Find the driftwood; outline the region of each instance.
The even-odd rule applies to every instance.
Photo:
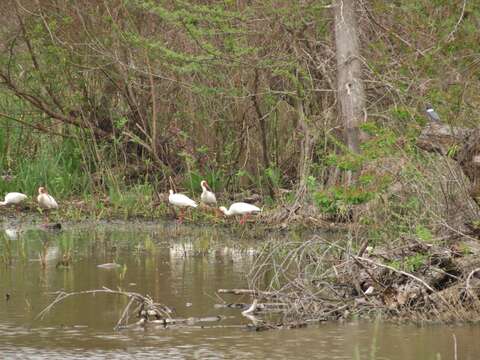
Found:
[[[54,306],[68,298],[74,296],[91,294],[93,295],[101,293],[119,296],[124,296],[130,299],[115,327],[115,330],[125,327],[129,327],[129,319],[132,312],[141,319],[135,325],[144,325],[151,319],[167,321],[166,319],[171,320],[171,316],[172,310],[164,305],[156,303],[148,296],[144,296],[138,293],[112,290],[105,287],[100,289],[68,293],[62,291],[54,293],[58,296],[52,302],[37,315],[36,319],[42,319],[52,310]],[[130,310],[135,303],[137,305],[134,311]]]
[[[256,298],[257,302],[255,307],[255,311],[258,312],[266,311],[267,312],[281,312],[287,305],[284,303],[258,303],[257,299]],[[217,308],[226,308],[243,310],[247,309],[252,306],[252,304],[246,303],[230,303],[226,304],[215,304],[214,307]]]
[[[157,320],[152,320],[147,323],[150,325],[157,325],[161,326],[166,327],[170,325],[194,325],[198,323],[209,322],[218,322],[223,320],[228,317],[222,316],[209,316],[207,317],[201,317],[179,318],[168,318]],[[141,319],[136,325],[146,326],[147,324]]]
[[[269,298],[273,298],[278,297],[278,294],[274,292],[269,292],[256,290],[248,289],[218,289],[217,292],[219,294],[223,294],[244,295],[249,295],[258,297]]]
[[[128,328],[137,328],[150,326],[163,327],[168,327],[176,325],[181,326],[192,326],[199,323],[212,322],[219,322],[229,317],[221,316],[193,317],[185,318],[174,318],[171,316],[172,310],[163,304],[155,303],[150,297],[133,292],[114,290],[105,287],[101,289],[81,291],[68,293],[61,291],[52,293],[56,295],[55,299],[38,314],[36,319],[43,319],[56,305],[70,297],[81,295],[94,295],[102,293],[104,294],[127,297],[129,300],[114,328],[116,330]],[[248,309],[241,314],[252,320],[253,326],[264,329],[270,327],[262,320],[255,316],[260,313],[267,313],[282,312],[286,305],[282,303],[261,303],[255,298],[252,304],[229,304],[215,305],[216,308],[223,307],[233,308],[243,310]],[[226,293],[240,295],[254,295],[263,292],[258,292],[246,289],[219,289],[218,293]],[[138,320],[133,323],[129,321],[133,314]],[[280,328],[279,324],[271,328]]]
[[[121,291],[113,290],[105,287],[101,289],[90,290],[68,293],[61,291],[52,293],[56,295],[55,299],[37,315],[36,319],[42,319],[59,303],[73,296],[84,295],[94,295],[102,293],[111,295],[127,297],[129,300],[114,328],[116,330],[132,328],[141,328],[153,326],[165,328],[173,326],[193,326],[200,323],[209,323],[218,322],[231,317],[221,316],[194,317],[184,318],[175,318],[171,317],[172,310],[164,305],[156,303],[149,297],[133,292]],[[256,298],[252,304],[227,304],[215,305],[216,308],[223,307],[233,308],[242,310],[247,309],[244,315],[253,322],[246,327],[250,330],[254,330],[258,331],[268,329],[283,328],[284,324],[270,325],[261,319],[256,317],[256,314],[270,312],[281,312],[285,304],[277,303],[259,303]],[[220,289],[218,293],[227,293],[239,295],[247,294],[252,296],[256,292],[246,289]],[[133,314],[138,320],[134,322],[128,322]]]

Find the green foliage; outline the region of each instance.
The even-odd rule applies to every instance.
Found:
[[[90,185],[90,179],[89,175],[85,173],[82,164],[82,157],[79,151],[80,149],[74,141],[66,139],[58,143],[52,143],[47,136],[40,136],[40,142],[37,153],[32,154],[24,153],[24,149],[20,147],[16,141],[22,141],[21,138],[9,137],[10,142],[3,148],[9,148],[7,157],[0,168],[0,171],[12,174],[14,180],[8,181],[4,181],[0,180],[0,193],[12,191],[20,191],[32,196],[36,195],[39,186],[46,186],[53,195],[61,197],[75,193],[81,193],[88,192]],[[12,152],[16,151],[20,152],[16,154]],[[16,161],[12,160],[15,156]]]
[[[280,188],[282,185],[282,180],[281,173],[280,169],[277,168],[273,166],[271,166],[265,169],[265,176],[266,178],[274,188]]]
[[[200,184],[201,180],[206,180],[207,182],[214,192],[219,190],[223,188],[224,184],[223,183],[224,175],[222,171],[213,169],[206,168],[202,171],[194,169],[190,170],[185,178],[183,182],[183,187],[189,190],[192,194],[197,193],[202,191]]]
[[[418,238],[423,241],[427,242],[432,241],[433,237],[433,235],[429,229],[421,225],[417,225],[415,231]]]
[[[403,258],[400,260],[395,260],[387,264],[396,269],[401,270],[412,273],[416,271],[422,267],[422,266],[426,265],[429,260],[429,256],[424,254],[416,253],[416,254]]]
[[[373,198],[374,193],[365,190],[363,187],[351,186],[349,187],[336,187],[323,191],[318,191],[314,193],[314,200],[317,207],[323,212],[331,214],[346,214],[351,205],[358,205],[366,202]]]
[[[121,214],[126,219],[130,217],[134,214],[138,215],[143,213],[145,214],[149,213],[151,203],[153,198],[154,192],[153,186],[150,184],[138,184],[123,190],[121,190],[115,187],[110,187],[109,192],[109,197],[113,207],[117,214]]]

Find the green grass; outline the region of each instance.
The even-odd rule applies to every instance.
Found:
[[[19,191],[31,196],[35,196],[39,186],[46,186],[49,191],[53,196],[61,198],[74,194],[82,194],[90,191],[91,185],[90,175],[85,172],[82,165],[82,159],[79,151],[79,147],[71,140],[65,140],[57,143],[53,142],[51,138],[45,135],[41,135],[33,148],[28,149],[28,154],[23,153],[23,149],[14,141],[19,139],[12,138],[9,147],[18,148],[20,152],[11,152],[9,157],[17,160],[3,161],[0,171],[4,173],[11,173],[14,178],[10,181],[0,180],[0,194],[13,191]]]

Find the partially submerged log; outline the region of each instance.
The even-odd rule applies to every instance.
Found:
[[[258,301],[254,309],[258,312],[263,311],[274,312],[283,311],[283,310],[287,305],[284,303],[258,303]],[[214,307],[217,308],[222,308],[237,309],[242,310],[247,309],[252,306],[250,305],[252,304],[244,303],[229,303],[225,304],[215,304]]]
[[[274,292],[268,292],[249,289],[218,289],[217,292],[219,294],[223,294],[244,295],[248,295],[267,298],[274,298],[278,295]]]

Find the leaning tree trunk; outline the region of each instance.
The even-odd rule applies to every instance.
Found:
[[[337,95],[341,122],[344,128],[345,140],[348,147],[352,152],[359,153],[361,136],[359,126],[364,117],[365,103],[365,95],[364,88],[361,76],[361,66],[359,42],[358,34],[359,30],[356,20],[355,13],[355,5],[358,0],[336,0],[334,10],[335,14],[335,32],[337,75]],[[350,173],[347,177],[347,183],[351,183],[352,176]]]

